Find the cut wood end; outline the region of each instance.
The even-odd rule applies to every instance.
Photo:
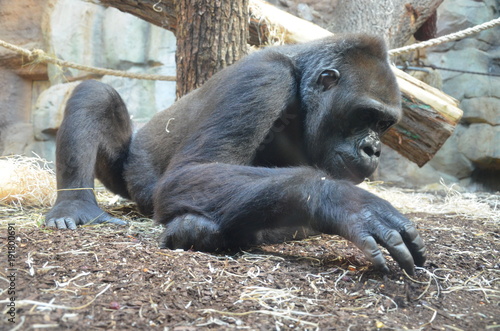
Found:
[[[457,124],[463,116],[463,111],[458,107],[459,103],[456,99],[433,87],[428,85],[406,73],[394,67],[393,70],[397,78],[398,84],[402,93],[417,99],[421,102],[428,105],[444,117],[452,124]]]
[[[274,29],[278,28],[284,32],[284,43],[289,44],[300,43],[331,36],[334,34],[327,30],[322,28],[315,24],[288,13],[268,3],[261,0],[251,0],[249,6],[249,11],[252,18],[258,21],[264,21],[269,22],[268,27],[272,27]]]

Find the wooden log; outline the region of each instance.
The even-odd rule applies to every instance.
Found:
[[[322,28],[317,25],[305,20],[301,19],[278,8],[262,0],[249,0],[250,26],[250,44],[254,45],[279,44],[289,44],[305,42],[315,39],[331,36],[331,32]]]
[[[403,97],[403,120],[382,137],[383,142],[416,164],[422,166],[431,159],[452,133],[464,113],[458,107],[458,102],[444,93],[416,79],[394,67],[393,70],[396,76]],[[332,35],[329,31],[281,10],[262,0],[249,0],[250,24],[250,43],[255,45],[304,42]],[[176,14],[172,11],[174,0],[142,0],[139,7],[137,0],[96,0],[102,4],[115,7],[123,11],[131,13],[159,26],[175,31],[176,25],[175,20]]]
[[[394,67],[393,70],[395,72],[402,95],[402,102],[403,116],[402,120],[385,134],[382,139],[384,143],[421,167],[430,160],[441,147],[453,132],[456,126],[459,122],[463,114],[462,110],[458,108],[458,101],[439,90],[428,85]]]

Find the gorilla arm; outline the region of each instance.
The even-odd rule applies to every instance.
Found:
[[[255,240],[258,232],[278,228],[304,226],[323,233],[340,235],[356,244],[377,268],[388,271],[385,260],[377,244],[386,247],[393,257],[409,274],[413,274],[414,264],[421,265],[425,262],[425,250],[423,242],[412,223],[404,217],[387,202],[343,180],[333,180],[321,171],[305,167],[283,168],[266,168],[212,163],[208,164],[186,165],[170,172],[160,182],[155,201],[155,219],[162,223],[167,223],[166,233],[162,237],[162,246],[172,248],[193,248],[197,250],[211,251],[218,249],[241,247],[258,244]],[[191,214],[215,225],[209,229],[217,234],[201,232],[191,239],[177,232],[180,228],[170,229],[168,222],[186,214]],[[213,236],[208,246],[200,245],[201,239],[207,236]],[[191,223],[189,232],[199,225]]]

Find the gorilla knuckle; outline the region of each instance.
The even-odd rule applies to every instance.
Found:
[[[401,236],[398,231],[392,229],[387,231],[386,231],[383,237],[383,242],[384,240],[385,244],[393,247],[404,245],[404,242]]]
[[[419,236],[418,231],[415,226],[413,222],[405,218],[402,222],[401,227],[400,233],[410,240],[412,240]]]

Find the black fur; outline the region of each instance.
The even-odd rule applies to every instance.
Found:
[[[378,38],[355,35],[328,38],[300,45],[274,47],[255,52],[216,74],[200,88],[185,96],[168,109],[155,115],[151,121],[133,136],[126,109],[117,93],[107,85],[94,81],[86,81],[77,87],[70,100],[58,135],[57,156],[57,173],[59,193],[57,202],[47,216],[46,225],[69,229],[90,222],[123,222],[100,211],[89,188],[93,187],[94,173],[110,190],[135,201],[143,213],[150,214],[167,228],[159,240],[162,247],[211,251],[289,239],[319,232],[342,235],[356,244],[377,267],[388,270],[377,243],[383,245],[407,272],[413,273],[414,263],[421,265],[425,262],[425,247],[414,226],[387,202],[354,186],[375,171],[380,153],[380,136],[401,117],[399,90],[387,60],[385,45]]]

